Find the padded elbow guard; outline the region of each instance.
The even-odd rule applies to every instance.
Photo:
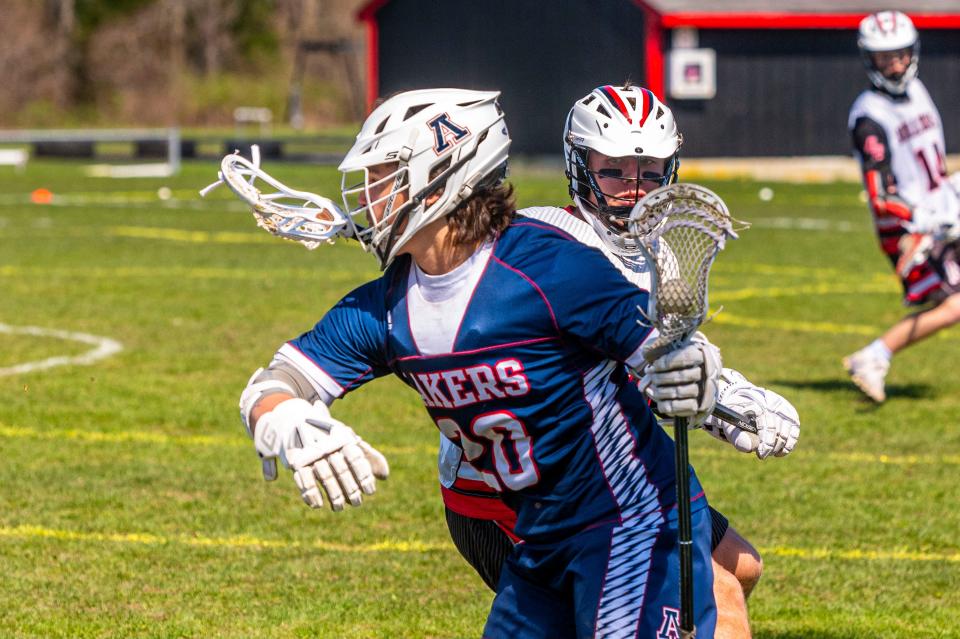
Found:
[[[239,403],[241,419],[249,436],[253,438],[253,424],[251,424],[251,415],[254,409],[265,396],[281,393],[306,400],[312,403],[320,398],[307,380],[297,370],[281,361],[274,360],[267,369],[260,368],[252,375],[241,395]]]

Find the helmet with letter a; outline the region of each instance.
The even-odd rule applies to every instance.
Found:
[[[498,103],[499,92],[443,88],[403,92],[388,99],[374,109],[363,124],[355,142],[341,163],[343,199],[355,236],[366,250],[376,254],[383,269],[388,266],[414,235],[428,224],[451,213],[480,190],[500,184],[505,176],[510,140],[503,113]]]
[[[649,89],[627,85],[622,87],[600,86],[574,104],[567,117],[564,132],[564,156],[570,194],[585,220],[589,222],[608,246],[620,254],[636,252],[635,243],[622,237],[631,208],[649,191],[676,181],[679,164],[679,152],[682,140],[672,112]]]
[[[910,81],[916,77],[918,71],[919,53],[919,42],[918,33],[911,19],[900,11],[883,11],[867,16],[860,22],[858,36],[858,45],[869,79],[874,86],[895,96],[904,94]]]

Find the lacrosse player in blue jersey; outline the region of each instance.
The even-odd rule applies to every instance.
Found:
[[[576,102],[567,117],[563,136],[566,171],[574,204],[563,209],[552,207],[534,207],[518,211],[519,215],[555,226],[582,243],[599,250],[629,280],[642,289],[649,289],[650,273],[634,241],[622,236],[630,210],[647,192],[676,180],[682,139],[670,109],[645,88],[630,86],[601,86]],[[495,590],[502,563],[519,539],[514,531],[515,514],[486,483],[453,442],[441,437],[440,474],[448,528],[459,551],[490,587]],[[743,413],[758,416],[759,438],[711,416],[704,424],[704,429],[743,452],[756,454],[760,459],[790,454],[799,437],[799,419],[792,405],[775,392],[755,386],[733,369],[723,369],[720,384],[721,401]],[[723,515],[711,507],[714,586],[718,615],[716,637],[750,637],[746,598],[761,576],[762,565],[758,552],[731,527]]]
[[[355,237],[381,260],[384,276],[349,293],[310,330],[280,347],[268,369],[256,372],[241,397],[241,412],[259,455],[289,468],[305,502],[319,508],[325,494],[335,509],[358,504],[387,473],[387,461],[326,409],[336,399],[378,377],[393,373],[418,392],[441,433],[460,447],[484,484],[496,490],[516,514],[515,533],[522,538],[504,565],[483,636],[525,638],[671,636],[677,630],[679,604],[676,499],[673,445],[627,370],[646,369],[649,394],[665,417],[682,416],[701,424],[714,408],[721,368],[718,349],[703,341],[692,341],[646,365],[642,354],[651,329],[637,322],[637,308],[647,308],[647,293],[633,285],[602,253],[579,242],[555,226],[515,215],[511,189],[502,183],[510,139],[494,92],[439,89],[404,93],[387,100],[370,114],[342,164],[344,197]],[[701,637],[713,637],[715,620],[710,553],[710,516],[705,496],[691,468],[694,572],[694,618]]]

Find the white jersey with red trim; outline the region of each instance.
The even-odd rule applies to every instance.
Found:
[[[923,83],[916,79],[909,83],[905,97],[895,97],[874,89],[866,90],[858,96],[851,108],[848,120],[849,129],[853,132],[858,121],[865,117],[877,123],[884,131],[886,138],[886,149],[880,140],[868,141],[863,151],[854,151],[861,164],[886,159],[882,157],[864,157],[864,154],[888,154],[891,171],[895,179],[898,194],[911,208],[921,207],[946,215],[952,214],[960,216],[960,199],[948,182],[945,161],[945,140],[940,115]]]

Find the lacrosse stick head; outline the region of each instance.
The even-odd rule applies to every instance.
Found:
[[[338,237],[350,237],[349,219],[333,201],[317,194],[290,188],[261,169],[259,165],[259,147],[252,145],[252,159],[248,159],[236,152],[225,156],[222,161],[218,181],[200,192],[204,195],[223,182],[242,200],[249,205],[258,225],[275,236],[302,243],[310,250],[325,242],[331,243]]]
[[[650,266],[651,290],[645,317],[660,333],[647,349],[654,358],[692,336],[706,317],[708,309],[708,284],[709,270],[716,255],[724,246],[727,239],[737,238],[729,211],[720,197],[710,190],[695,184],[677,183],[653,190],[636,204],[629,217],[629,235],[634,239]]]

